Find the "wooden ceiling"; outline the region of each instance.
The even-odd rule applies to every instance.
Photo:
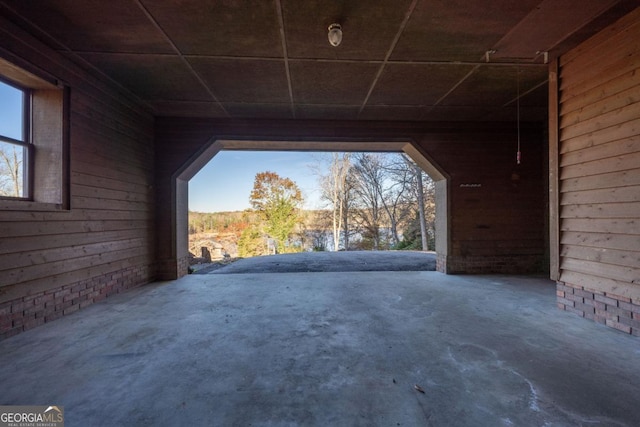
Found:
[[[547,69],[544,52],[552,59],[638,5],[637,0],[210,0],[17,0],[0,2],[0,12],[70,58],[102,73],[137,96],[158,116],[183,116],[225,118],[319,119],[433,121],[514,121],[519,92],[522,121],[545,121],[547,106]],[[342,45],[333,48],[327,41],[327,27],[333,22],[341,23],[344,33]]]

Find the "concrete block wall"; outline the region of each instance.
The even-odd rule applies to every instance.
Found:
[[[634,304],[630,298],[606,292],[600,292],[586,289],[582,287],[558,281],[556,291],[558,308],[616,329],[625,333],[640,337],[640,305]]]

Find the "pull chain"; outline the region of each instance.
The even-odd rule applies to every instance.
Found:
[[[521,153],[520,130],[520,74],[519,67],[517,67],[517,97],[516,101],[517,107],[517,150],[516,161],[518,165],[521,163]]]

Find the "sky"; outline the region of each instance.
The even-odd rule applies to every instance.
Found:
[[[0,81],[0,135],[8,136],[14,139],[22,139],[22,92]]]
[[[274,172],[284,178],[288,178],[295,182],[302,191],[305,201],[305,209],[313,209],[320,208],[318,177],[314,169],[328,153],[300,152],[256,151],[221,151],[189,182],[189,210],[200,212],[215,212],[244,210],[250,207],[249,197],[257,173],[268,171]]]

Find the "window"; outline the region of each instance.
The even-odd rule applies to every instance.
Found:
[[[68,110],[69,89],[50,77],[44,79],[0,58],[0,210],[38,210],[43,211],[69,209]]]
[[[29,175],[31,171],[30,162],[32,147],[29,143],[29,110],[30,100],[28,91],[4,82],[0,80],[0,197],[15,198],[30,198],[29,185],[31,181]]]

